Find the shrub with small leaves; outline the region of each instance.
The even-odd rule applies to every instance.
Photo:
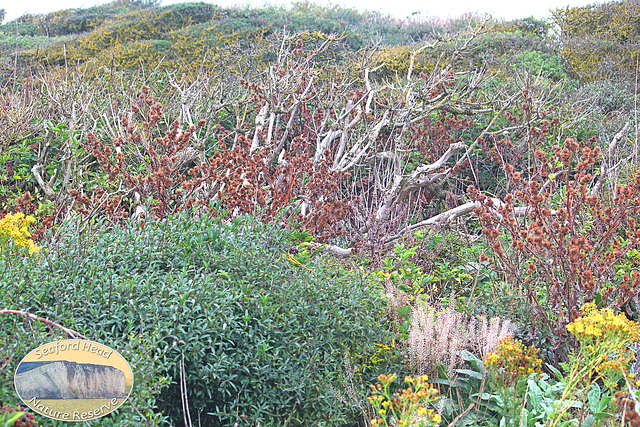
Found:
[[[304,267],[290,262],[283,255],[292,244],[281,224],[262,225],[255,218],[239,217],[224,222],[214,215],[194,216],[184,211],[161,220],[150,216],[142,223],[124,219],[121,226],[97,218],[92,223],[67,221],[55,229],[60,237],[49,244],[47,252],[37,257],[23,257],[17,262],[0,255],[0,306],[23,311],[56,321],[93,340],[117,349],[134,368],[134,392],[108,425],[174,425],[183,421],[182,397],[187,396],[191,414],[208,426],[283,426],[305,426],[320,421],[333,426],[355,421],[352,414],[330,397],[330,388],[344,376],[344,352],[366,359],[376,352],[373,344],[391,342],[391,336],[380,323],[386,306],[371,284],[363,283],[360,276],[317,259],[305,261]],[[57,338],[46,326],[21,317],[0,315],[0,400],[14,405],[17,398],[10,384],[18,362],[39,343]],[[182,389],[178,380],[184,371],[186,387]]]

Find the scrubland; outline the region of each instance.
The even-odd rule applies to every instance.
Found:
[[[298,426],[640,426],[637,372],[640,271],[638,104],[639,6],[632,0],[553,10],[549,20],[530,18],[507,22],[478,14],[445,21],[416,16],[405,20],[333,6],[299,2],[291,8],[224,8],[200,2],[161,7],[153,2],[128,0],[95,7],[24,16],[0,26],[0,403],[0,420],[14,426],[61,424],[38,415],[23,417],[12,376],[20,360],[39,343],[81,336],[113,347],[129,361],[134,373],[134,391],[121,409],[91,425]]]

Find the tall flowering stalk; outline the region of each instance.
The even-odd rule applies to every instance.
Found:
[[[28,229],[30,224],[34,222],[35,218],[29,215],[25,216],[23,213],[19,212],[15,214],[6,214],[0,221],[0,254],[8,251],[15,247],[19,246],[28,248],[30,255],[39,252],[40,248],[30,239],[31,235]]]
[[[637,323],[630,320],[622,313],[615,313],[610,309],[598,309],[594,303],[586,303],[581,310],[582,315],[567,326],[567,330],[580,342],[580,349],[578,353],[570,356],[569,371],[567,378],[566,385],[560,400],[561,404],[550,418],[548,425],[555,426],[569,409],[578,396],[582,397],[584,405],[587,392],[595,380],[602,379],[604,383],[613,393],[617,387],[618,382],[623,378],[630,379],[633,375],[627,372],[634,355],[630,348],[631,344],[640,341],[640,330]]]

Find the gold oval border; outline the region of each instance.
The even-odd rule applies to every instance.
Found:
[[[58,340],[43,344],[34,349],[23,358],[18,365],[14,374],[14,388],[18,396],[25,405],[40,415],[60,421],[79,422],[94,420],[105,416],[120,408],[127,400],[133,391],[134,381],[133,371],[128,361],[116,350],[110,347],[100,343],[88,340],[74,339],[69,339],[65,340]],[[106,351],[110,352],[108,358],[113,354],[117,355],[123,363],[116,368],[121,369],[122,364],[126,366],[131,376],[131,384],[127,391],[125,388],[126,397],[114,407],[111,407],[92,417],[83,418],[80,416],[97,411],[105,405],[101,405],[97,408],[89,410],[68,412],[64,413],[70,415],[71,419],[67,419],[48,415],[39,410],[38,399],[34,397],[26,401],[21,395],[16,384],[16,378],[19,367],[26,359],[40,351],[41,357],[60,354],[60,346],[63,344],[70,346],[77,343],[80,350],[71,349],[75,351],[85,352],[94,359],[102,356],[96,353],[100,350],[104,355]],[[70,361],[78,363],[86,363],[71,359],[55,359]],[[49,352],[50,349],[57,349],[57,352]],[[73,419],[76,413],[78,414],[78,419]],[[116,366],[107,364],[107,366],[117,367]],[[35,405],[33,404],[32,400],[36,400]],[[43,409],[52,409],[47,406]],[[76,399],[63,399],[71,401]],[[43,354],[45,349],[47,349],[46,354]],[[90,400],[88,399],[77,399],[80,400]],[[112,398],[112,400],[121,398]]]

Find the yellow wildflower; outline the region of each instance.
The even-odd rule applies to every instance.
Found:
[[[0,220],[0,252],[13,245],[25,247],[29,249],[29,254],[32,255],[40,250],[40,246],[35,245],[32,239],[28,238],[32,236],[28,229],[29,225],[35,222],[35,218],[29,215],[25,216],[23,213],[19,212],[15,214],[7,214],[2,218]]]

